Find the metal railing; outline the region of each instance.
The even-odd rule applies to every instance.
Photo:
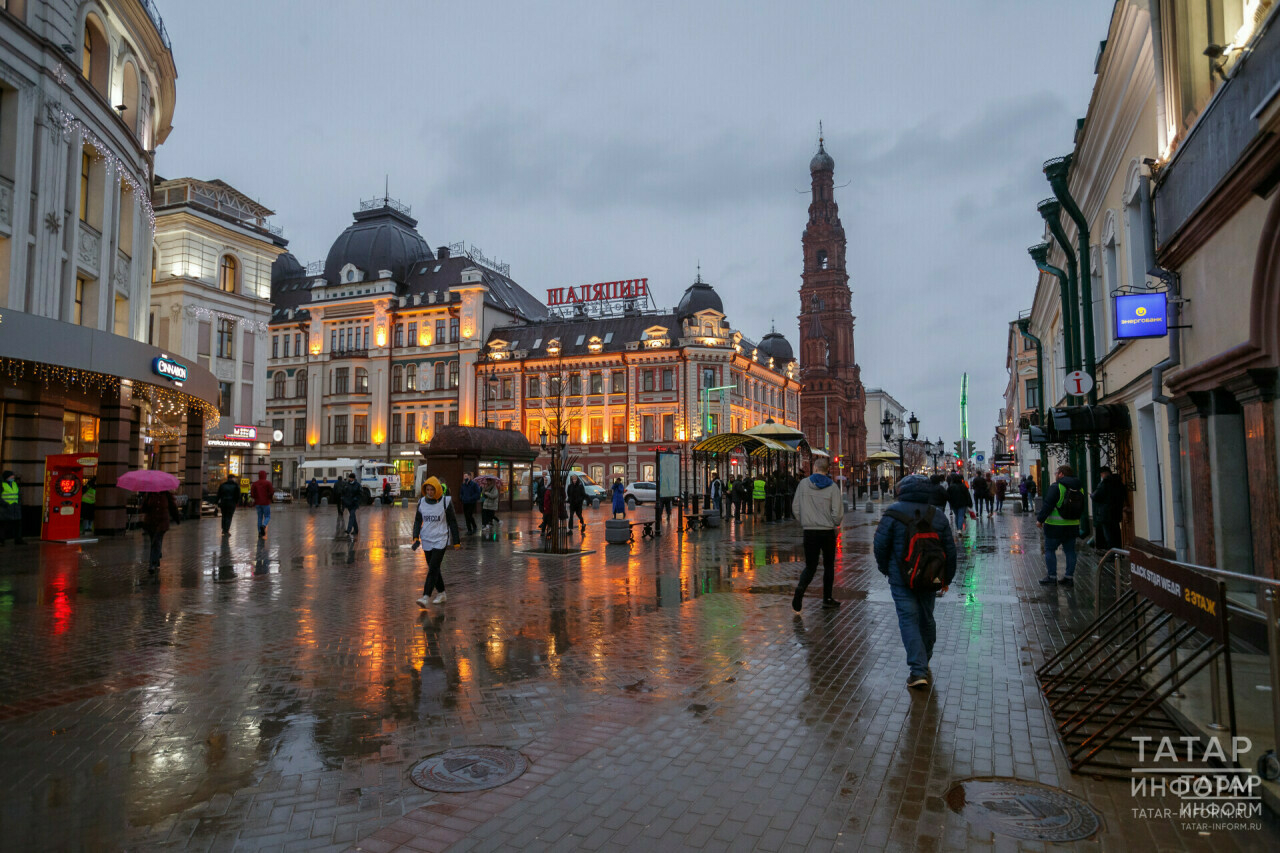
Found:
[[[140,4],[156,29],[164,46],[171,51],[172,47],[171,42],[161,15],[152,0],[137,0]]]

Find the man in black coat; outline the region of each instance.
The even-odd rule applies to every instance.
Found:
[[[1091,494],[1095,509],[1095,547],[1099,550],[1103,551],[1113,548],[1122,548],[1120,526],[1128,496],[1128,489],[1118,476],[1107,466],[1102,466],[1099,470],[1101,477],[1099,484]]]
[[[229,473],[225,481],[219,485],[216,494],[216,500],[220,511],[222,535],[229,535],[230,528],[235,510],[240,498],[240,488],[236,476]]]

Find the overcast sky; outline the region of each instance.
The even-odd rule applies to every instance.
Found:
[[[222,179],[271,208],[300,261],[322,260],[361,199],[380,195],[387,175],[392,196],[410,205],[430,246],[463,240],[510,264],[513,278],[542,299],[546,288],[647,276],[661,306],[673,306],[700,266],[723,298],[731,325],[757,340],[775,323],[797,350],[802,231],[807,219],[809,163],[822,119],[836,171],[837,198],[846,232],[857,358],[866,387],[883,387],[921,418],[923,435],[958,439],[960,373],[969,372],[971,437],[987,448],[1005,387],[1006,324],[1031,303],[1036,275],[1024,249],[1042,235],[1034,203],[1051,194],[1039,164],[1071,150],[1075,121],[1087,109],[1098,42],[1105,37],[1113,0],[890,0],[850,2],[445,3],[414,0],[221,0],[215,3],[162,0],[179,75],[173,133],[158,152],[158,174]]]

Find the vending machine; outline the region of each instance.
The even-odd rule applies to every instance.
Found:
[[[81,538],[81,507],[84,489],[84,467],[80,454],[57,454],[46,457],[41,539],[49,541],[69,541]]]

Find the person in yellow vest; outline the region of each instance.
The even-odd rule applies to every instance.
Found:
[[[763,513],[766,494],[765,480],[758,473],[753,482],[753,490],[752,494],[754,510],[754,514],[759,515]]]
[[[87,533],[92,533],[95,519],[96,501],[96,477],[90,477],[86,482],[82,498],[81,518],[83,531]]]
[[[240,477],[240,504],[247,507],[250,503],[250,496],[251,480],[246,476]]]
[[[22,514],[20,502],[19,487],[16,476],[12,470],[4,470],[0,484],[0,545],[4,544],[10,538],[14,539],[16,544],[21,545],[25,543],[22,537]]]

